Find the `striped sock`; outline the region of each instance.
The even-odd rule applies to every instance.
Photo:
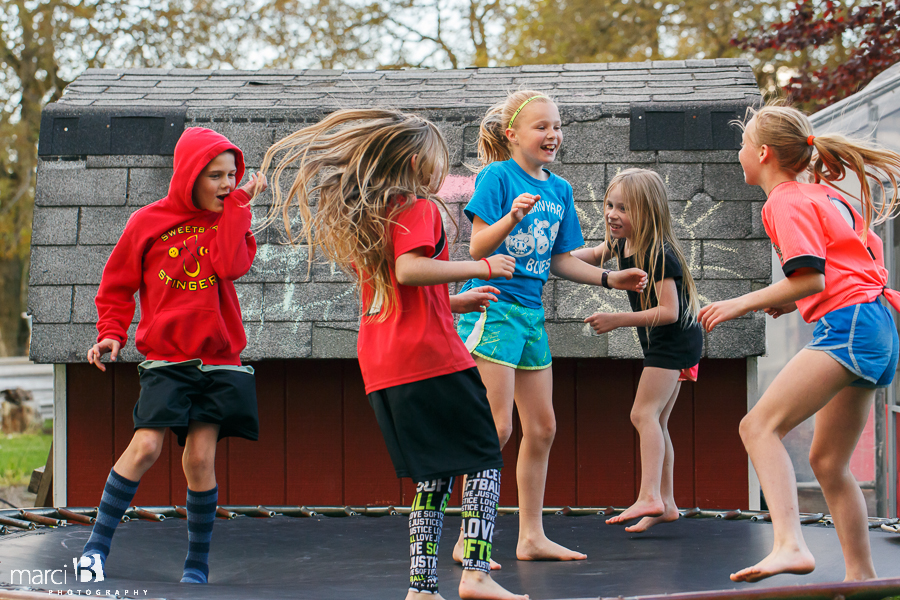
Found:
[[[110,551],[111,542],[117,526],[131,503],[139,485],[139,481],[132,481],[111,470],[103,491],[96,520],[90,537],[83,550],[82,556],[99,555],[101,560],[104,565]]]
[[[207,583],[209,574],[208,561],[209,552],[218,498],[218,486],[204,492],[195,492],[189,489],[187,493],[187,516],[189,549],[185,561],[182,583]]]

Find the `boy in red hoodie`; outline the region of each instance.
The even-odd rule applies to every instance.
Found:
[[[130,504],[143,474],[153,465],[160,453],[166,429],[171,427],[184,447],[183,466],[188,485],[187,500],[189,549],[181,582],[206,584],[208,577],[208,553],[218,496],[214,467],[217,440],[231,435],[257,440],[258,420],[253,368],[241,365],[240,354],[247,342],[233,281],[249,271],[258,246],[251,232],[250,196],[267,188],[266,176],[257,173],[240,189],[234,189],[245,173],[242,152],[226,138],[210,129],[190,128],[183,133],[174,151],[174,171],[167,196],[133,213],[105,266],[95,303],[98,309],[97,342],[86,354],[89,362],[106,371],[100,357],[109,351],[114,362],[125,341],[135,308],[134,293],[139,292],[141,315],[135,338],[136,347],[148,359],[139,365],[141,392],[133,413],[135,428],[133,439],[113,467],[107,480],[92,533],[83,551],[80,566],[100,581],[115,529]]]

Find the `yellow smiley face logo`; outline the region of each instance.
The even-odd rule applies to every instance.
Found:
[[[179,250],[175,247],[171,247],[168,251],[169,256],[172,258],[177,258],[179,255]]]

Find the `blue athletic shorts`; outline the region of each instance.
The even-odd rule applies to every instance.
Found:
[[[873,302],[848,306],[831,312],[820,318],[814,330],[813,339],[805,348],[826,352],[846,368],[860,377],[850,385],[857,387],[882,388],[891,384],[898,364],[898,351],[900,347],[896,326],[888,309],[877,299]]]
[[[534,370],[545,369],[551,365],[551,357],[548,338],[544,326],[545,316],[543,307],[536,309],[528,308],[518,304],[498,301],[490,304],[483,313],[477,312],[463,314],[457,325],[457,331],[471,354],[484,359],[517,369]]]

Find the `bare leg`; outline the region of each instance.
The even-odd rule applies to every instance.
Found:
[[[516,370],[515,396],[523,430],[517,464],[517,474],[520,527],[517,548],[518,560],[584,560],[586,555],[568,549],[549,540],[543,530],[542,513],[549,455],[556,430],[556,424],[552,404],[552,370],[548,368],[540,370]]]
[[[114,465],[115,472],[127,479],[134,481],[139,481],[143,475],[155,462],[158,458],[162,448],[166,428],[142,428],[136,430],[131,441],[126,449]]]
[[[816,416],[814,436],[810,452],[810,462],[821,486],[843,550],[846,572],[845,581],[861,581],[875,578],[876,574],[872,558],[868,532],[867,509],[863,495],[856,480],[849,469],[850,460],[866,423],[874,395],[874,389],[847,387],[836,395]]]
[[[802,349],[780,372],[758,403],[743,419],[740,426],[740,434],[757,473],[769,507],[773,526],[774,544],[772,552],[757,564],[731,575],[731,580],[754,582],[781,573],[805,574],[815,569],[815,561],[803,539],[799,517],[796,482],[791,460],[782,442],[784,435],[823,407],[857,377],[824,352]]]
[[[616,524],[640,517],[660,517],[665,511],[665,504],[660,491],[666,455],[666,442],[667,432],[661,417],[670,401],[673,401],[673,391],[677,395],[679,371],[650,367],[645,367],[642,373],[631,415],[632,422],[639,433],[641,454],[641,486],[637,501],[622,513],[607,520],[607,524]]]
[[[497,430],[501,449],[505,446],[512,434],[515,385],[515,369],[477,357],[474,357],[480,375],[485,386],[492,413]],[[463,553],[463,534],[462,529],[452,552],[453,560],[458,563],[462,563]],[[490,564],[493,571],[501,568],[500,564],[491,559]],[[463,489],[465,489],[465,479],[463,479]]]
[[[215,456],[219,425],[194,421],[190,421],[182,462],[189,489],[197,492],[210,490],[216,486],[215,469]]]
[[[642,532],[657,524],[674,521],[680,517],[674,498],[674,449],[667,426],[669,418],[680,390],[681,383],[676,381],[675,389],[659,417],[659,423],[665,439],[665,454],[663,462],[660,492],[664,506],[664,512],[658,517],[645,517],[636,524],[625,528],[629,532]]]

